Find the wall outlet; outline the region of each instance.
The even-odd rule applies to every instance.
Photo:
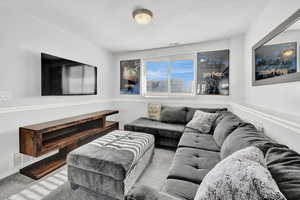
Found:
[[[3,102],[10,100],[12,97],[12,93],[8,91],[0,91],[0,103]]]

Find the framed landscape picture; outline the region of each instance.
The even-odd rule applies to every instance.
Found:
[[[300,30],[300,9],[299,9],[265,36],[252,47],[252,86],[260,86],[265,85],[287,83],[291,82],[300,81],[300,57],[299,46],[300,42],[299,38]]]
[[[197,85],[197,94],[202,95],[229,95],[229,51],[227,48],[226,50],[212,51],[205,52],[201,52],[197,54],[197,70],[198,68],[197,77],[198,82]]]
[[[283,76],[297,72],[297,42],[293,42],[289,43],[273,44],[268,45],[264,45],[260,47],[255,50],[255,81],[263,80],[281,76]]]
[[[140,74],[141,60],[139,59],[135,59],[137,60],[128,60],[120,61],[120,93],[123,94],[132,94],[136,95],[140,94]]]

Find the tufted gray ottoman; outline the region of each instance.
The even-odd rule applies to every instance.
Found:
[[[142,173],[153,157],[154,149],[154,137],[149,134],[134,132],[117,130],[106,135],[69,153],[67,160],[68,168],[68,178],[73,190],[80,191],[80,197],[77,199],[89,199],[94,200],[98,199],[105,200],[121,200]]]

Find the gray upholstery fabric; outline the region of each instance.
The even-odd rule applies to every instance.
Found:
[[[196,184],[200,184],[204,177],[220,160],[219,153],[211,151],[207,151],[199,149],[187,148],[178,148],[175,155],[168,177],[170,179],[177,179],[192,182]]]
[[[123,129],[131,131],[142,132],[152,134],[157,136],[161,136],[169,138],[178,139],[180,138],[182,134],[184,129],[184,125],[180,124],[175,124],[165,123],[157,121],[155,121],[145,118],[140,118],[130,123],[125,125]]]
[[[228,135],[232,133],[243,121],[237,116],[233,114],[229,115],[225,115],[218,124],[215,129],[214,132],[213,136],[217,144],[221,147],[224,141]]]
[[[218,112],[215,112],[219,114],[216,120],[215,121],[215,128],[221,120],[226,116],[229,115],[233,115],[233,113],[229,111],[216,111]]]
[[[197,108],[187,107],[186,122],[187,123],[192,120],[193,117],[196,110],[200,110],[204,112],[213,113],[224,111],[227,111],[227,108]]]
[[[137,179],[147,166],[152,158],[154,146],[154,139],[153,135],[142,133],[116,130],[69,153],[67,161],[68,165],[68,179],[74,189],[78,187],[86,188],[91,191],[116,199],[122,200],[124,195]]]
[[[220,148],[216,143],[212,135],[204,134],[199,133],[185,132],[181,138],[178,145],[179,149],[181,147],[187,147],[201,149],[211,151],[219,152],[220,150]]]
[[[68,154],[67,160],[68,166],[73,166],[77,168],[101,174],[105,174],[105,175],[113,178],[116,180],[124,180],[127,172],[130,168],[133,161],[134,156],[131,152],[125,151],[118,151],[111,148],[105,147],[100,148],[96,146],[87,144],[75,150]]]
[[[193,118],[186,126],[186,127],[200,131],[202,133],[209,133],[211,130],[216,118],[218,117],[218,114],[214,113],[203,112],[203,111],[198,110],[196,111],[195,112]]]
[[[126,194],[125,200],[180,200],[175,197],[163,192],[159,192],[159,191],[152,188],[148,186],[140,185],[142,186],[136,186],[131,189],[127,195]]]
[[[76,167],[68,166],[68,178],[69,182],[75,186],[79,186],[83,188],[88,188],[90,192],[91,191],[107,196],[112,197],[116,199],[122,199],[125,191],[124,181],[116,180],[111,177],[96,173],[77,168]]]
[[[199,187],[194,200],[218,200],[222,199],[231,200],[256,200],[260,199],[267,200],[285,200],[287,199],[283,196],[267,168],[263,152],[257,148],[252,146],[236,152],[219,163],[208,173]]]
[[[283,194],[290,200],[300,200],[300,155],[296,152],[292,150],[285,147],[272,147],[267,151],[266,155],[266,159],[268,168],[280,189]]]
[[[156,190],[150,187],[142,185],[138,186],[135,186],[131,188],[131,189],[125,197],[125,200],[157,200],[159,196],[159,191]]]
[[[186,181],[174,179],[168,179],[166,182],[166,183],[162,189],[162,192],[164,192],[177,198],[181,200],[193,200],[196,194],[197,190],[199,186],[198,184],[193,183]]]
[[[232,132],[225,140],[221,148],[221,159],[222,159],[241,149],[248,147],[252,145],[257,145],[270,142],[272,141],[262,133],[257,131],[257,130],[254,125],[253,125],[249,123],[244,123],[239,127]]]
[[[184,131],[182,132],[185,133],[202,133],[199,131],[194,129],[188,128],[190,127],[185,127]]]
[[[175,149],[177,148],[179,141],[178,139],[174,139],[165,137],[156,137],[155,141],[155,145],[158,147],[165,147]]]
[[[174,123],[185,124],[186,122],[186,107],[178,107],[162,106],[160,117],[160,121],[163,122],[170,123]]]

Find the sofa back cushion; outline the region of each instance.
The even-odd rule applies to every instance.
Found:
[[[282,193],[290,200],[300,200],[300,155],[296,152],[292,150],[285,147],[273,147],[268,150],[265,156],[266,158],[268,168],[278,185]]]
[[[268,143],[270,143],[275,142],[269,138],[262,133],[257,131],[257,130],[253,124],[247,123],[243,123],[228,136],[223,143],[220,153],[221,159],[223,159],[235,152],[241,149],[254,145],[256,146]]]
[[[192,119],[196,110],[200,110],[201,111],[210,113],[214,113],[222,111],[227,111],[227,108],[197,108],[187,107],[186,119],[186,123],[190,122]]]
[[[166,106],[162,106],[161,110],[160,119],[161,122],[170,123],[176,123],[185,124],[186,122],[186,107],[176,107]]]
[[[228,114],[224,115],[224,116],[217,125],[214,131],[213,136],[215,140],[219,147],[221,147],[227,136],[233,132],[237,127],[243,123],[241,119],[237,116],[231,113],[232,114]]]

